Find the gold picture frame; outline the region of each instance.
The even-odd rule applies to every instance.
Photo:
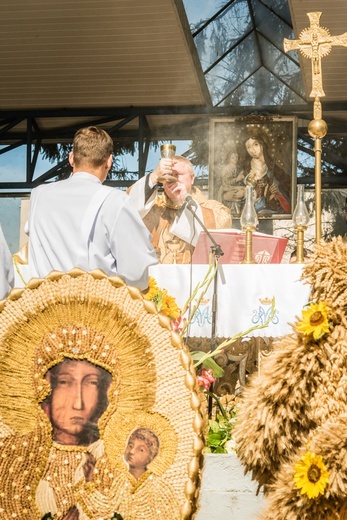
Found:
[[[296,184],[297,118],[293,117],[280,117],[250,116],[242,118],[212,118],[210,124],[210,155],[209,194],[210,198],[220,201],[230,208],[233,218],[240,218],[244,203],[246,185],[250,184],[254,187],[255,207],[258,217],[262,219],[291,219],[295,197]]]

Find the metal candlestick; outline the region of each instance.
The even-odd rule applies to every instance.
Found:
[[[252,256],[252,238],[253,232],[255,228],[251,226],[247,226],[243,229],[245,230],[246,238],[246,248],[245,257],[241,264],[253,264],[255,263]]]
[[[304,263],[304,230],[307,229],[306,226],[296,226],[295,228],[297,232],[296,256],[296,260],[292,263]]]
[[[240,221],[242,228],[245,232],[246,236],[246,246],[245,259],[240,263],[245,264],[251,264],[255,263],[252,257],[252,235],[255,230],[258,223],[258,219],[253,200],[253,188],[251,185],[247,185],[246,190],[246,198],[245,205],[241,214]]]
[[[298,185],[297,190],[297,201],[296,206],[293,213],[293,220],[294,226],[297,232],[296,259],[294,263],[304,263],[304,230],[306,229],[309,222],[309,214],[305,203],[304,196],[304,185]]]

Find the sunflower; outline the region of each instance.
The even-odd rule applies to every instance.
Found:
[[[302,310],[302,319],[297,326],[297,330],[302,332],[306,335],[311,335],[312,333],[314,339],[317,340],[321,338],[325,334],[330,332],[330,328],[328,318],[328,314],[330,310],[323,301],[318,303],[311,303],[306,310]]]
[[[156,280],[153,277],[149,276],[149,283],[147,291],[144,295],[145,300],[154,301],[155,298],[159,290]]]
[[[180,312],[181,312],[178,306],[177,305],[175,298],[169,295],[168,295],[166,291],[163,291],[161,302],[161,307],[160,312],[164,315],[169,317],[174,320],[175,320],[180,316]]]
[[[296,463],[295,467],[294,482],[296,487],[301,490],[301,494],[307,494],[308,499],[317,498],[319,494],[323,494],[326,487],[329,482],[329,474],[321,456],[319,456],[309,451]]]

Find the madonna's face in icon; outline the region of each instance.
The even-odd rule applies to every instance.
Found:
[[[85,360],[65,360],[49,371],[46,376],[52,388],[49,403],[43,403],[42,407],[49,417],[53,427],[53,437],[56,442],[75,445],[84,443],[81,438],[85,434],[88,438],[88,429],[95,429],[95,423],[105,409],[100,410],[101,391],[105,394],[110,381],[110,374],[101,368]],[[109,377],[108,385],[103,384],[105,379],[105,372]]]
[[[250,138],[246,141],[245,146],[247,151],[250,156],[255,159],[258,159],[263,157],[263,146],[258,140],[251,138]]]

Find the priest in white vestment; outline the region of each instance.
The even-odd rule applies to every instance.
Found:
[[[14,274],[12,258],[11,254],[4,236],[2,229],[0,224],[0,300],[4,299],[8,294],[14,285]]]
[[[161,159],[156,169],[147,176],[142,178],[129,188],[129,193],[152,236],[152,243],[156,250],[161,263],[174,263],[185,264],[190,262],[200,233],[203,229],[199,221],[208,229],[230,228],[232,223],[230,210],[220,202],[206,198],[200,190],[193,185],[195,176],[192,163],[186,158],[182,156],[176,156],[172,159],[168,158]],[[163,192],[158,191],[158,179],[168,179],[163,186]]]
[[[69,179],[39,186],[32,191],[30,212],[27,229],[29,236],[29,271],[31,277],[44,277],[53,270],[67,272],[76,266],[88,271],[101,268],[108,276],[120,275],[128,285],[138,286],[142,291],[148,287],[148,267],[157,263],[157,257],[151,243],[151,236],[128,195],[117,189],[102,185],[112,164],[113,141],[107,133],[96,127],[89,127],[80,129],[75,135],[73,149],[68,159],[74,171]]]

